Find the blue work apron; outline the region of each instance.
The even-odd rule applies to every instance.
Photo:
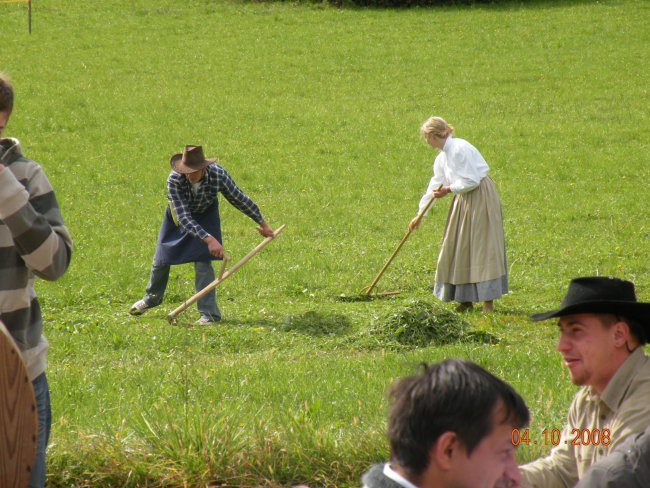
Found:
[[[168,204],[159,233],[154,258],[154,265],[174,265],[200,261],[221,260],[210,254],[207,244],[200,239],[187,232],[179,225],[174,222],[169,204]],[[214,204],[201,214],[191,214],[195,221],[212,236],[222,243],[218,202],[216,198]]]

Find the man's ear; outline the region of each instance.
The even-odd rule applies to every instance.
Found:
[[[458,438],[457,434],[451,431],[447,431],[440,436],[430,450],[429,461],[430,463],[434,462],[443,470],[448,470],[452,468],[453,459],[458,453],[458,451],[461,447],[460,439]]]
[[[630,339],[631,338],[629,325],[625,322],[619,320],[613,324],[612,329],[614,341],[615,346],[620,348],[625,346]]]

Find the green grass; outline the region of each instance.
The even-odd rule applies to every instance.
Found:
[[[366,466],[389,456],[385,437],[386,389],[392,379],[413,372],[418,362],[461,356],[478,362],[511,383],[530,404],[533,432],[560,427],[574,390],[554,350],[555,332],[553,323],[531,324],[527,316],[558,305],[570,279],[578,275],[614,275],[635,280],[640,299],[650,300],[647,198],[649,141],[648,4],[640,1],[502,3],[494,6],[397,10],[339,10],[317,5],[118,0],[79,1],[34,2],[33,34],[27,35],[24,5],[1,5],[0,70],[10,73],[17,90],[16,106],[6,135],[21,138],[26,154],[44,165],[76,244],[71,269],[57,284],[38,282],[51,347],[48,370],[52,390],[54,423],[49,454],[49,479],[52,486],[288,486],[302,481],[317,486],[356,486]],[[368,285],[403,235],[429,178],[434,154],[418,137],[418,127],[431,113],[444,116],[487,157],[504,206],[511,293],[497,303],[497,313],[485,318],[475,311],[459,319],[487,341],[423,346],[416,326],[399,342],[395,316],[425,321],[428,315],[408,315],[416,302],[439,307],[429,292],[449,201],[439,202],[379,282],[379,290],[401,290],[394,298],[356,301],[357,291]],[[193,267],[174,267],[164,306],[136,320],[125,312],[144,290],[164,205],[167,161],[186,144],[202,144],[208,156],[218,156],[241,187],[258,202],[271,226],[288,225],[282,235],[219,288],[219,303],[226,319],[222,327],[183,327],[197,318],[194,308],[181,315],[178,328],[167,325],[165,315],[193,293]],[[261,241],[251,221],[224,203],[221,211],[226,251],[237,260]],[[545,453],[544,446],[521,447],[518,455],[523,462]]]

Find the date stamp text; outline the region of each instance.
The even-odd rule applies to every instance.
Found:
[[[610,430],[606,428],[600,429],[595,428],[591,429],[587,428],[581,429],[575,428],[571,430],[570,434],[566,439],[562,440],[561,430],[555,428],[542,430],[541,435],[537,440],[528,428],[522,429],[512,429],[511,438],[513,446],[519,446],[520,444],[531,445],[535,445],[539,444],[547,446],[551,445],[556,446],[562,442],[567,445],[576,446],[596,445],[608,446],[611,442],[611,434]]]

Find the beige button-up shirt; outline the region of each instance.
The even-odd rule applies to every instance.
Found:
[[[584,387],[579,390],[569,408],[567,423],[562,432],[559,444],[551,450],[550,455],[520,467],[525,486],[537,488],[566,488],[573,487],[589,466],[606,456],[619,444],[632,434],[643,432],[650,424],[650,358],[644,354],[643,347],[638,347],[623,363],[612,378],[601,395],[596,394],[591,387]],[[609,439],[604,438],[608,433]]]

